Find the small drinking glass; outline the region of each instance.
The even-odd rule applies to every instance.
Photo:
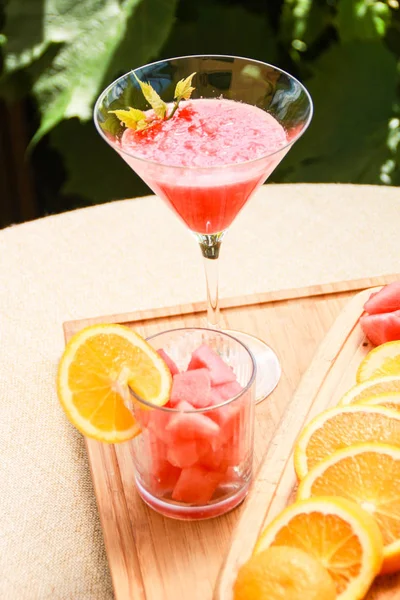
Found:
[[[183,408],[157,407],[143,400],[131,390],[132,403],[130,407],[143,430],[132,442],[136,484],[141,498],[153,509],[166,516],[182,520],[204,519],[222,515],[237,506],[246,497],[252,476],[254,423],[255,361],[250,351],[238,340],[228,334],[209,329],[186,328],[167,331],[150,337],[147,341],[157,350],[162,349],[174,362],[181,372],[186,371],[194,350],[206,346],[215,351],[231,369],[235,377],[233,385],[212,386],[209,393],[215,395],[213,403],[203,408],[193,408],[187,404]],[[222,392],[217,390],[224,390],[226,398],[220,399]]]

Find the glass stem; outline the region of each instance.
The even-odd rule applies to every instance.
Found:
[[[223,237],[225,232],[221,232],[216,234],[199,234],[197,235],[204,262],[207,291],[207,318],[208,326],[215,329],[220,327],[219,295],[218,292],[218,263],[219,253]]]

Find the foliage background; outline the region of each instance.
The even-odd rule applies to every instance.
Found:
[[[309,88],[315,104],[315,116],[308,132],[291,151],[270,179],[276,182],[343,182],[400,185],[400,13],[398,0],[145,0],[7,0],[0,12],[0,95],[7,124],[3,123],[3,149],[7,152],[7,137],[20,136],[19,146],[24,151],[30,141],[28,158],[31,186],[35,199],[35,216],[147,193],[147,188],[129,168],[99,137],[91,120],[93,105],[100,91],[117,76],[146,62],[178,55],[202,53],[224,53],[251,57],[275,64],[297,76]],[[14,167],[17,177],[21,156],[14,154]]]

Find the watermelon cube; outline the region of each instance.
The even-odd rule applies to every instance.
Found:
[[[154,435],[153,431],[149,430],[145,434],[147,437],[146,441],[148,445],[147,450],[146,464],[141,471],[141,478],[146,481],[146,485],[153,494],[161,495],[173,489],[179,477],[181,470],[167,461],[167,445]]]
[[[223,481],[221,483],[226,485],[226,484],[230,485],[234,484],[243,483],[243,479],[244,479],[240,474],[234,467],[230,466],[226,471]]]
[[[213,448],[220,445],[218,439],[220,432],[220,426],[213,420],[204,414],[195,412],[189,403],[185,402],[181,402],[176,406],[180,411],[184,411],[192,409],[192,412],[178,412],[172,416],[166,427],[166,434],[172,437],[172,444],[179,443],[179,440],[207,440]]]
[[[172,376],[179,373],[179,369],[175,363],[163,349],[161,349],[157,350],[158,353],[167,365],[170,371]]]
[[[235,381],[236,377],[233,371],[215,351],[206,344],[203,344],[194,351],[188,366],[188,371],[204,368],[208,369],[210,373],[211,383],[213,385],[220,385]]]
[[[243,440],[237,439],[239,440],[232,440],[225,444],[221,449],[222,456],[221,465],[228,467],[240,466],[246,458],[246,445]]]
[[[220,402],[225,401],[234,397],[242,391],[243,387],[236,381],[229,382],[221,385],[217,385],[213,386],[212,391],[212,397],[214,401],[213,404],[218,402],[214,402],[219,396]]]
[[[173,376],[173,383],[170,398],[170,404],[174,407],[181,402],[188,402],[192,407],[199,408],[203,408],[209,405],[211,401],[210,395],[211,383],[209,371],[204,368],[177,374]]]
[[[149,474],[146,486],[150,493],[157,496],[162,496],[171,492],[174,488],[181,474],[181,469],[172,465],[167,461],[163,461],[159,463],[157,470]]]
[[[224,464],[225,454],[225,449],[221,447],[215,450],[212,448],[208,442],[198,442],[199,460],[199,464],[204,467],[212,471],[217,471],[224,472],[228,466]]]
[[[203,505],[210,501],[214,493],[224,476],[222,473],[211,471],[201,466],[193,466],[182,470],[174,488],[172,494],[172,499],[178,501],[198,505]]]
[[[176,467],[185,468],[193,466],[199,459],[199,450],[195,440],[187,441],[183,440],[181,441],[175,440],[173,444],[167,449],[167,460]]]
[[[147,425],[148,429],[152,431],[158,438],[168,444],[171,442],[171,436],[168,431],[167,427],[172,417],[173,413],[156,409],[149,409],[149,416],[147,419]]]

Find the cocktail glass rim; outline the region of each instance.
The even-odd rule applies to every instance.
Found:
[[[95,125],[102,138],[110,145],[112,145],[109,139],[105,134],[99,124],[98,120],[99,107],[110,90],[129,75],[147,67],[152,67],[167,62],[182,59],[201,58],[225,59],[230,58],[247,61],[269,67],[278,71],[282,74],[295,81],[306,95],[308,99],[310,110],[309,114],[304,126],[299,133],[282,147],[272,152],[263,155],[257,158],[237,163],[231,163],[220,165],[215,165],[204,167],[167,164],[160,162],[147,159],[126,151],[120,146],[117,151],[130,157],[147,164],[151,164],[157,167],[179,169],[185,171],[192,171],[196,172],[231,169],[254,164],[283,151],[293,145],[306,131],[313,117],[313,104],[311,96],[303,84],[294,76],[273,64],[246,57],[231,55],[207,54],[197,54],[167,58],[143,65],[129,71],[122,75],[107,86],[100,95],[97,100],[93,112]]]
[[[253,354],[250,349],[237,338],[225,332],[210,328],[198,327],[181,327],[161,331],[147,337],[145,341],[149,342],[154,338],[164,334],[180,332],[201,331],[209,332],[232,339],[241,346],[242,346],[250,357],[252,365],[252,372],[247,383],[238,394],[218,404],[212,405],[202,408],[195,408],[188,410],[184,410],[162,406],[158,406],[144,399],[138,394],[128,385],[129,392],[135,401],[146,406],[147,408],[160,410],[165,412],[174,413],[186,413],[190,414],[195,413],[206,413],[225,406],[235,401],[251,388],[255,380],[256,374],[256,362]]]

